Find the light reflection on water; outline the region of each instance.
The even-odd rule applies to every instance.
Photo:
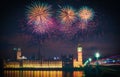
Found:
[[[82,71],[30,71],[32,70],[28,71],[30,70],[24,71],[26,70],[22,71],[18,71],[14,70],[16,71],[13,70],[9,71],[11,70],[7,71],[8,70],[4,71],[4,77],[85,77],[84,74],[84,72]]]

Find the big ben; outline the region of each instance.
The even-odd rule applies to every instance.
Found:
[[[78,45],[77,51],[78,57],[78,62],[79,66],[82,66],[83,65],[82,58],[82,47],[79,43]]]

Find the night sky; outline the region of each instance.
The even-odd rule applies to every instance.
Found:
[[[114,55],[119,55],[120,53],[119,38],[120,40],[120,26],[119,21],[120,13],[120,9],[118,0],[42,0],[39,2],[45,2],[53,6],[54,11],[56,11],[59,7],[56,5],[62,5],[60,6],[69,5],[77,9],[83,6],[87,6],[92,8],[95,12],[95,16],[93,20],[94,22],[95,20],[95,25],[97,25],[94,32],[88,33],[84,33],[78,37],[73,37],[72,39],[66,38],[62,38],[59,36],[53,36],[50,38],[41,39],[43,40],[42,44],[43,45],[39,45],[39,40],[37,40],[37,37],[41,37],[39,36],[41,35],[32,33],[26,29],[23,25],[25,23],[26,15],[26,6],[30,5],[35,0],[17,0],[13,1],[9,0],[2,0],[4,1],[0,1],[1,12],[1,16],[0,35],[0,52],[1,52],[0,56],[3,58],[11,58],[12,56],[13,48],[20,48],[22,49],[22,53],[23,55],[28,57],[36,55],[37,56],[39,48],[39,46],[41,46],[41,48],[40,48],[42,56],[47,57],[59,56],[62,54],[74,54],[75,57],[76,55],[76,49],[79,42],[83,47],[83,56],[84,60],[89,57],[93,57],[94,53],[94,52],[99,51],[101,55],[101,57],[108,57]],[[77,33],[78,36],[81,33]],[[88,36],[85,35],[87,34]]]

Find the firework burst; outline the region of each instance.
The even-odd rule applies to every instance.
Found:
[[[83,7],[79,10],[78,15],[79,16],[81,20],[86,21],[91,20],[93,18],[94,14],[93,10],[87,7]]]
[[[38,32],[43,33],[48,31],[48,30],[51,26],[53,24],[51,20],[52,20],[51,15],[52,17],[51,10],[51,6],[49,6],[49,5],[38,2],[35,3],[28,7],[27,16],[28,20],[28,24],[32,25],[33,29],[34,32]]]
[[[59,17],[62,23],[67,24],[71,24],[76,20],[76,16],[75,12],[72,7],[68,6],[67,7],[61,8],[59,12]]]

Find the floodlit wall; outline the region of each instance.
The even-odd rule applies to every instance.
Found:
[[[21,68],[19,67],[28,68],[62,68],[62,61],[37,61],[27,60],[22,62],[22,66],[20,66],[20,62],[10,62],[4,63],[4,68]]]
[[[20,66],[19,62],[6,62],[8,63],[4,63],[4,68],[19,68]]]

